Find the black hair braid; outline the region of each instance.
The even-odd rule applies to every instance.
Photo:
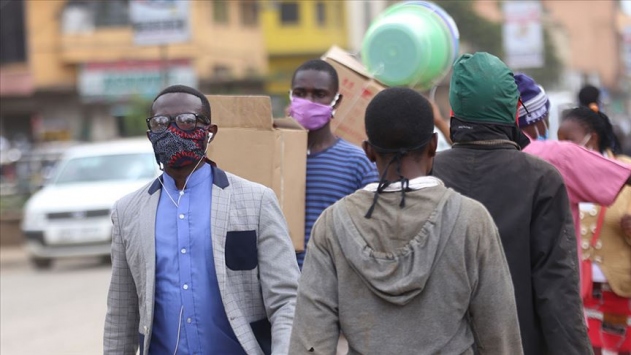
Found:
[[[611,149],[615,154],[619,154],[616,150],[615,142],[611,138],[613,136],[613,130],[607,116],[601,113],[595,113],[592,109],[585,107],[578,107],[567,111],[564,115],[563,120],[572,120],[580,124],[590,132],[593,132],[597,134],[599,138],[599,144],[598,148],[599,152],[604,153],[607,149]]]
[[[600,90],[596,87],[592,85],[586,85],[582,87],[578,94],[578,98],[580,105],[588,107],[592,104],[598,104],[600,97]]]
[[[613,130],[613,126],[608,116],[599,110],[597,113],[601,118],[604,123],[607,135],[608,135],[610,143],[610,148],[614,154],[614,155],[618,155],[622,153],[622,147],[618,139]]]
[[[600,91],[597,87],[590,85],[585,85],[579,92],[578,97],[580,105],[587,107],[597,113],[604,122],[606,132],[605,134],[608,138],[610,142],[610,146],[609,147],[615,155],[622,153],[622,148],[618,139],[613,130],[613,127],[608,116],[601,111],[599,106],[600,96]],[[604,135],[599,134],[602,140]]]

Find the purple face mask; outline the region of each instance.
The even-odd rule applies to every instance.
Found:
[[[304,99],[296,97],[291,97],[290,114],[301,126],[310,131],[319,129],[326,125],[329,122],[333,115],[333,107],[337,101],[338,95],[335,98],[331,105],[325,105],[317,103]]]

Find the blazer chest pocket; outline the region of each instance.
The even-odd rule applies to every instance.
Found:
[[[226,265],[229,269],[234,271],[253,270],[258,264],[257,238],[256,231],[252,230],[248,231],[233,231],[227,232],[225,248],[225,259]]]

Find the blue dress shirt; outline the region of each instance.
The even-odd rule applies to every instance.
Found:
[[[230,325],[223,306],[217,280],[213,256],[211,231],[212,169],[207,163],[200,168],[193,172],[181,196],[170,176],[163,174],[163,185],[157,211],[155,228],[156,266],[155,298],[153,330],[148,354],[172,354],[176,352],[180,354],[245,354]]]

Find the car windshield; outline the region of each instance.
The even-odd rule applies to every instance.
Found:
[[[59,165],[59,169],[53,183],[54,185],[83,182],[92,182],[122,180],[130,180],[149,179],[153,177],[155,173],[155,156],[151,153],[144,153],[140,154],[131,154],[109,155],[87,157],[73,158]]]

